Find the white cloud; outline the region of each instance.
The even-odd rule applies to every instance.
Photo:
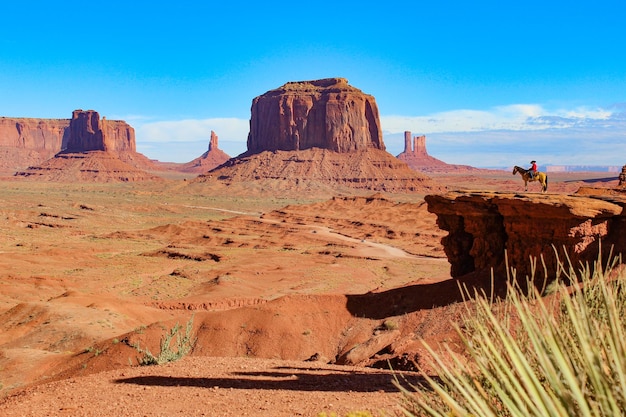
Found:
[[[381,116],[381,122],[385,135],[385,142],[389,151],[394,154],[401,152],[404,146],[403,131],[411,131],[414,136],[423,134],[427,135],[427,147],[429,154],[450,163],[465,164],[476,166],[508,166],[535,159],[543,164],[586,165],[601,165],[622,166],[626,161],[622,159],[626,151],[626,112],[618,104],[609,109],[579,107],[571,109],[548,110],[542,106],[531,104],[517,104],[484,110],[458,110],[417,117],[399,116]]]
[[[500,106],[487,110],[471,110],[465,109],[436,113],[424,116],[381,116],[381,123],[384,131],[391,133],[399,133],[407,130],[421,134],[452,132],[470,132],[500,130],[511,130],[515,131],[528,130],[539,130],[553,128],[565,128],[578,125],[589,120],[595,120],[599,121],[609,119],[613,114],[610,110],[584,108],[548,110],[538,104],[513,104],[505,106]]]
[[[212,130],[216,133],[220,141],[223,140],[245,142],[249,131],[249,124],[248,120],[233,118],[212,118],[210,119],[191,119],[175,121],[161,121],[139,124],[135,127],[137,142],[165,143],[172,142],[185,142],[204,141],[208,144]]]

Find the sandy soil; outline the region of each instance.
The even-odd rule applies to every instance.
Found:
[[[400,400],[388,363],[408,382],[418,382],[415,365],[428,370],[429,362],[420,340],[436,345],[443,341],[456,346],[451,323],[459,320],[462,307],[439,240],[444,236],[423,201],[423,195],[386,195],[324,188],[267,194],[267,187],[251,186],[220,188],[178,180],[137,184],[72,184],[27,182],[6,178],[0,182],[0,415],[6,416],[203,416],[315,416],[322,412],[370,411],[374,415],[394,415]],[[139,366],[142,347],[156,353],[166,331],[181,323],[189,323],[197,340],[191,353],[180,361],[156,366]],[[487,172],[470,176],[440,173],[432,177],[452,189],[523,190],[522,180],[507,173]],[[585,185],[613,186],[616,180],[605,173],[551,175],[550,192],[570,193]],[[539,192],[537,182],[528,191]]]

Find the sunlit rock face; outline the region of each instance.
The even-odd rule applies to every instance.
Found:
[[[105,151],[114,152],[136,152],[135,133],[134,129],[124,121],[101,119],[98,112],[91,110],[75,110],[72,115],[69,128],[70,132],[66,149],[64,149],[68,152]]]
[[[250,131],[247,142],[248,154],[280,150],[289,151],[319,148],[344,153],[366,150],[371,148],[385,150],[379,118],[379,113],[374,97],[363,92],[349,85],[345,78],[330,78],[312,81],[290,82],[253,99],[251,110]]]
[[[505,275],[507,267],[516,269],[517,277],[522,280],[533,275],[532,261],[536,263],[535,279],[554,279],[558,272],[558,260],[565,261],[567,255],[577,270],[582,262],[593,262],[601,251],[605,254],[612,249],[615,254],[626,250],[626,244],[622,237],[626,231],[626,216],[624,212],[626,196],[612,195],[594,195],[588,191],[585,195],[546,195],[482,192],[452,192],[444,194],[425,196],[429,211],[437,215],[439,227],[449,232],[441,241],[451,266],[451,275],[455,277],[478,272],[488,275],[492,268],[501,279]]]

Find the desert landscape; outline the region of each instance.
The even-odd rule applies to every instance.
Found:
[[[393,379],[404,385],[421,383],[420,371],[428,373],[432,365],[422,342],[463,351],[453,324],[460,322],[464,308],[459,283],[487,289],[490,269],[502,274],[504,250],[523,273],[528,257],[543,254],[553,243],[571,249],[575,261],[597,256],[600,239],[623,251],[622,213],[626,198],[617,176],[604,172],[552,173],[547,194],[535,181],[525,193],[522,177],[503,171],[447,164],[428,155],[424,138],[407,135],[405,155],[397,158],[385,151],[374,99],[338,78],[287,84],[253,100],[248,151],[232,159],[219,150],[218,137],[213,132],[207,153],[185,165],[151,160],[135,151],[133,128],[119,121],[103,121],[95,111],[75,110],[70,121],[21,121],[20,140],[9,140],[13,121],[1,120],[1,132],[0,223],[0,414],[4,416],[311,416],[368,412],[371,416],[396,415],[403,399]],[[149,365],[169,333],[175,342],[188,335],[187,350],[179,360]],[[50,134],[46,147],[38,147],[29,131]],[[329,134],[318,125],[332,126]]]

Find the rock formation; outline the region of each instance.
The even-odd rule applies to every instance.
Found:
[[[229,160],[221,166],[197,178],[195,182],[219,181],[224,183],[262,181],[271,181],[274,188],[307,190],[320,184],[389,192],[441,191],[446,188],[436,184],[428,177],[412,170],[405,164],[385,151],[376,104],[374,98],[349,85],[345,78],[330,78],[316,81],[291,82],[255,98],[251,108],[251,118],[247,152]]]
[[[35,166],[31,166],[25,170],[16,172],[15,176],[51,181],[85,181],[106,182],[150,180],[160,180],[159,177],[149,174],[140,168],[153,168],[154,166],[148,158],[136,152],[134,129],[124,121],[111,121],[100,118],[98,113],[92,110],[75,110],[69,123],[66,147],[51,158]]]
[[[0,170],[12,173],[16,170],[40,163],[52,157],[66,146],[69,135],[69,119],[6,118],[0,116]]]
[[[91,110],[75,110],[72,115],[69,127],[70,131],[67,146],[64,150],[68,152],[104,151],[113,152],[136,152],[135,139],[135,133],[134,129],[124,121],[100,119],[98,112]]]
[[[397,158],[406,163],[411,168],[418,171],[427,172],[443,172],[466,171],[477,170],[477,168],[465,165],[456,165],[447,163],[429,155],[426,148],[426,135],[412,137],[411,131],[404,131],[405,144],[403,152],[397,155]]]
[[[218,147],[218,137],[213,130],[211,132],[211,136],[207,151],[199,157],[183,165],[179,170],[184,172],[201,173],[208,171],[216,167],[221,165],[231,158]]]
[[[472,272],[488,276],[492,267],[496,273],[496,277],[506,277],[506,264],[516,269],[518,279],[531,275],[531,259],[537,260],[537,272],[534,279],[554,279],[557,274],[557,250],[559,259],[566,260],[564,250],[571,260],[573,267],[578,269],[580,262],[593,262],[598,256],[600,248],[606,253],[614,244],[614,253],[626,251],[626,244],[622,237],[626,231],[625,195],[601,195],[588,192],[584,195],[522,195],[511,193],[479,192],[452,192],[442,195],[429,195],[425,197],[429,211],[437,215],[437,223],[441,229],[448,231],[448,235],[441,240],[451,266],[451,275],[456,278]]]
[[[194,181],[199,182],[219,181],[226,184],[256,181],[265,181],[276,187],[294,190],[307,190],[322,184],[332,187],[341,186],[352,188],[385,192],[440,192],[446,189],[435,183],[429,178],[412,170],[405,164],[384,151],[373,149],[345,154],[317,148],[312,148],[301,151],[279,151],[248,155],[244,154],[229,160],[221,166],[197,177]]]
[[[329,78],[315,81],[289,82],[276,89],[254,98],[251,109],[250,130],[247,145],[249,154],[275,150],[294,151],[308,149],[315,147],[340,152],[350,152],[369,149],[385,150],[379,119],[378,109],[374,98],[349,85],[345,78]]]

